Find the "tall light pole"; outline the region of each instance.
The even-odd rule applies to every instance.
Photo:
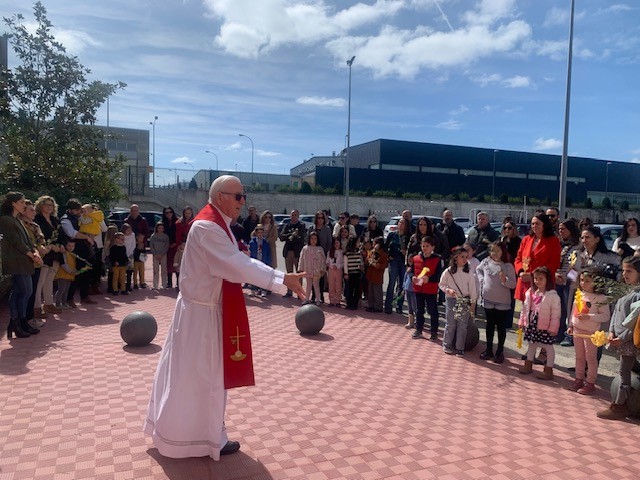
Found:
[[[352,72],[352,65],[356,57],[354,55],[351,59],[346,62],[349,68],[348,100],[348,112],[347,141],[344,165],[345,163],[345,211],[349,211],[349,161],[350,135],[351,111],[351,94]]]
[[[217,155],[217,154],[212,151],[208,150],[205,150],[205,153],[208,153],[213,155],[216,159],[216,170],[219,171],[219,161]]]
[[[153,122],[149,122],[152,127],[152,181],[152,185],[154,189],[155,187],[155,177],[156,173],[155,164],[156,157],[155,146],[155,128],[156,122],[158,118],[157,114],[154,118]]]
[[[560,213],[560,218],[564,218],[566,206],[566,197],[568,162],[568,147],[569,125],[570,107],[571,85],[572,61],[573,34],[574,26],[574,22],[575,0],[571,0],[570,21],[569,43],[568,52],[567,82],[566,91],[565,114],[564,128],[563,147],[561,162],[560,175],[559,201],[558,205]]]
[[[608,190],[609,166],[613,163],[611,162],[606,162],[606,166],[605,185],[605,196],[608,196]]]
[[[496,169],[496,154],[497,154],[499,150],[494,150],[493,153],[493,165],[492,186],[492,202],[494,201],[495,197],[495,189]]]
[[[239,136],[248,138],[250,141],[252,146],[251,165],[251,184],[253,187],[254,181],[254,144],[251,138],[248,136],[244,134],[239,134]]]

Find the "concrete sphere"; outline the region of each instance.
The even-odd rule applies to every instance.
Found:
[[[155,338],[157,331],[157,324],[155,319],[150,313],[143,311],[134,311],[126,316],[123,320],[120,327],[120,333],[122,338],[127,345],[134,347],[138,347],[148,345]]]
[[[640,417],[640,379],[637,374],[633,373],[631,375],[631,389],[626,403],[629,414],[635,417]],[[620,382],[620,378],[617,374],[612,381],[610,389],[612,401],[612,403],[617,395]]]
[[[478,328],[473,321],[470,321],[467,327],[467,333],[465,343],[465,351],[470,351],[478,345],[480,338],[480,334]]]
[[[323,311],[318,307],[311,304],[302,306],[296,313],[295,318],[296,326],[302,335],[314,335],[320,332],[324,326],[325,320]]]

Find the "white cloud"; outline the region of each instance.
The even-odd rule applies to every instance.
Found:
[[[508,78],[504,78],[499,74],[484,74],[478,77],[472,77],[471,80],[483,87],[498,84],[508,88],[524,88],[533,86],[533,83],[530,78],[526,76],[516,75]]]
[[[309,96],[304,96],[297,99],[296,98],[296,102],[303,105],[309,105],[327,107],[341,108],[346,105],[346,101],[341,98],[332,98]]]
[[[470,110],[469,109],[469,108],[464,105],[460,105],[459,107],[455,109],[450,111],[449,114],[452,116],[456,116],[464,113]]]
[[[568,25],[570,12],[568,9],[565,9],[554,6],[547,12],[543,24],[544,27],[563,25]]]
[[[254,153],[258,156],[272,157],[279,156],[282,154],[278,152],[267,151],[259,149],[256,149]]]
[[[452,119],[451,119],[446,122],[439,123],[436,127],[439,128],[447,130],[458,130],[462,127],[462,123],[456,120]]]
[[[484,74],[479,77],[472,77],[471,80],[478,84],[482,87],[485,87],[489,85],[498,83],[502,80],[502,76],[499,74],[492,74],[490,75]]]
[[[631,151],[631,154],[640,154],[640,148],[636,149],[635,149]]]
[[[522,88],[531,87],[532,83],[529,77],[517,75],[506,79],[501,83],[505,86],[509,88]]]
[[[634,157],[630,159],[630,162],[633,163],[640,163],[640,157]]]
[[[65,29],[54,27],[52,27],[50,31],[55,40],[62,44],[67,52],[73,55],[78,55],[87,48],[102,47],[103,43],[95,39],[89,34],[83,31],[71,29]],[[38,23],[25,21],[23,24],[27,31],[31,34],[35,35],[38,27]]]
[[[170,161],[170,163],[175,164],[193,164],[194,162],[195,161],[186,156],[180,156],[182,157],[178,157]]]
[[[613,13],[622,12],[626,12],[631,11],[634,9],[633,8],[626,4],[615,4],[608,7],[600,9],[595,13],[600,14]]]
[[[540,138],[536,139],[534,144],[533,149],[537,151],[552,150],[556,150],[562,146],[562,142],[557,139],[545,139],[542,137],[538,137]]]
[[[515,0],[482,0],[478,6],[479,8],[475,11],[466,12],[463,16],[466,22],[472,25],[490,25],[503,18],[513,15],[515,7]]]

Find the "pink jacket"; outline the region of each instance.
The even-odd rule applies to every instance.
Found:
[[[545,292],[541,301],[537,307],[538,315],[538,319],[537,330],[545,330],[552,334],[557,334],[560,325],[561,309],[561,301],[554,288]],[[520,328],[524,328],[528,325],[529,319],[529,312],[533,310],[532,299],[532,290],[528,289],[525,294],[525,298],[519,320],[518,325]]]
[[[608,298],[603,294],[583,292],[583,303],[584,305],[582,313],[588,318],[581,318],[577,311],[577,305],[575,300],[572,308],[571,325],[575,328],[593,333],[603,328],[603,324],[608,323],[610,319],[610,311],[609,306],[606,302]]]

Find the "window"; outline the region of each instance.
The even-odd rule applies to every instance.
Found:
[[[496,177],[509,178],[527,179],[527,175],[523,173],[503,172],[496,172]]]
[[[535,180],[556,181],[558,180],[557,176],[553,175],[532,174],[528,174],[528,179]]]
[[[458,169],[456,168],[451,168],[431,167],[421,167],[420,171],[425,173],[429,173],[450,174],[457,175],[458,173]]]
[[[492,177],[494,172],[490,171],[478,170],[460,169],[460,174],[468,176],[483,176]]]
[[[586,179],[582,177],[567,177],[567,182],[581,183],[585,183],[586,181]]]
[[[381,170],[409,171],[420,171],[420,167],[418,166],[407,165],[391,164],[385,164],[381,165]]]

